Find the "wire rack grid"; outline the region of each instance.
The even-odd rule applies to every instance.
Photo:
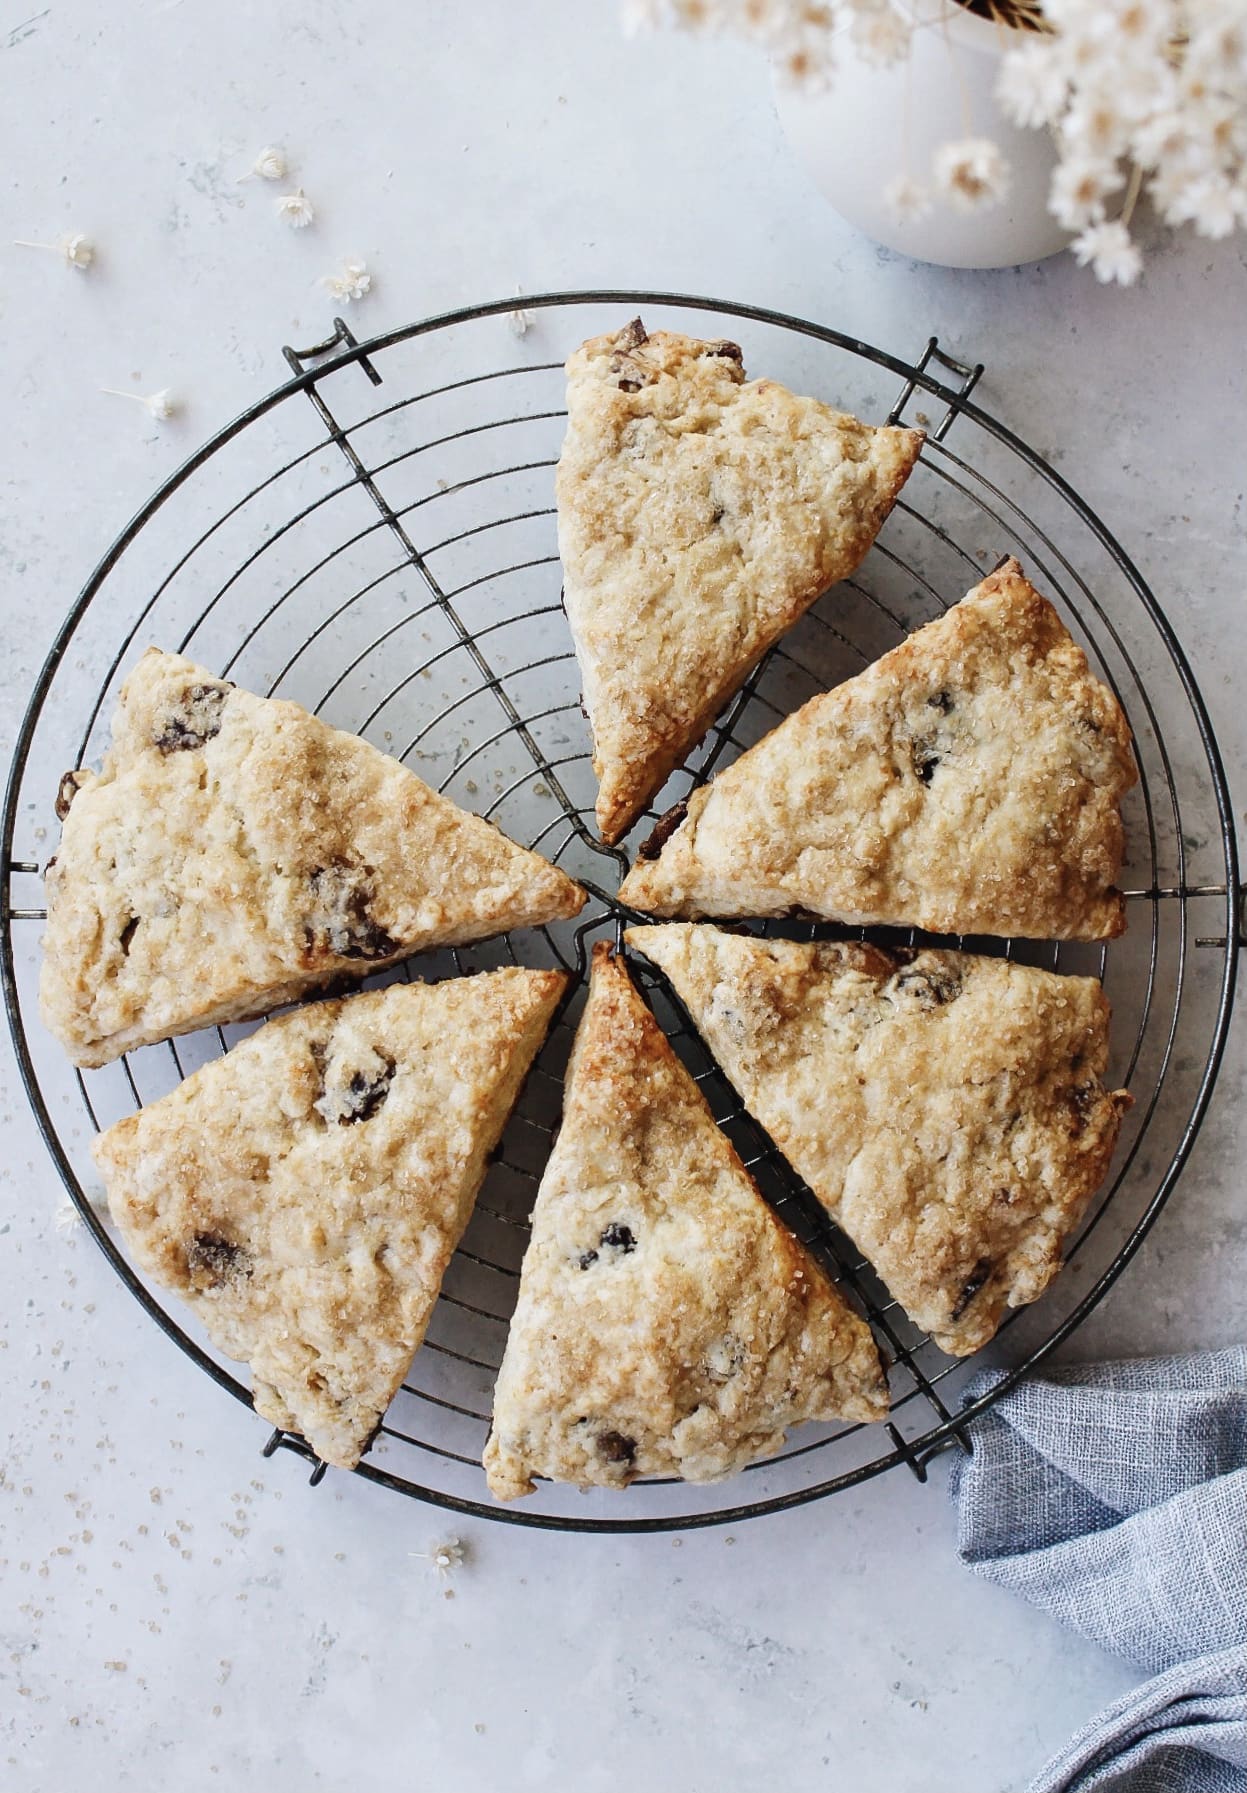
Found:
[[[75,602],[37,681],[18,741],[2,813],[0,973],[21,1076],[53,1159],[84,1220],[120,1278],[164,1330],[221,1386],[249,1405],[248,1390],[185,1317],[137,1273],[93,1202],[90,1134],[163,1092],[251,1030],[230,1025],[141,1050],[98,1072],[69,1070],[37,1020],[41,848],[60,769],[99,758],[120,679],[149,642],[179,650],[256,691],[287,696],[399,757],[426,780],[564,866],[592,895],[581,920],[419,960],[420,977],[455,975],[502,963],[563,964],[576,982],[505,1135],[407,1381],[357,1475],[454,1510],[545,1528],[640,1532],[737,1521],[830,1494],[904,1462],[922,1479],[932,1454],[963,1442],[962,1425],[1063,1342],[1123,1272],[1173,1188],[1211,1097],[1231,1012],[1241,928],[1237,845],[1222,759],[1190,667],[1155,597],[1106,527],[1042,457],[973,400],[983,370],[947,355],[933,337],[911,363],[804,319],[699,297],[612,291],[525,297],[532,332],[508,337],[509,299],[430,319],[360,344],[340,319],[328,341],[285,353],[293,376],[193,454],[121,533]],[[1070,1247],[1067,1269],[1041,1304],[1012,1315],[985,1361],[1002,1365],[1003,1380],[967,1405],[961,1392],[970,1366],[949,1361],[910,1322],[736,1100],[661,978],[634,964],[656,1012],[768,1197],[867,1315],[890,1363],[893,1415],[886,1427],[806,1426],[774,1458],[715,1488],[647,1480],[622,1493],[546,1487],[514,1508],[491,1503],[478,1465],[535,1189],[559,1117],[562,1075],[594,939],[619,936],[625,915],[614,894],[633,848],[660,814],[814,692],[852,674],[954,601],[1006,552],[1018,553],[1120,699],[1134,730],[1141,780],[1128,805],[1128,933],[1108,946],[964,939],[948,943],[1101,977],[1115,1008],[1112,1074],[1136,1096],[1111,1176]],[[551,482],[563,426],[562,361],[571,346],[640,312],[648,325],[741,339],[747,366],[872,418],[923,425],[928,443],[897,508],[859,574],[824,596],[770,654],[620,849],[606,849],[594,833],[590,739],[561,601]],[[923,944],[917,934],[805,927],[804,934]],[[324,1473],[301,1439],[275,1431],[262,1448],[298,1452]]]

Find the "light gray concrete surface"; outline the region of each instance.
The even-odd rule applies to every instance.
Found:
[[[1163,599],[1200,677],[1241,800],[1247,736],[1243,698],[1245,273],[1242,243],[1156,242],[1138,291],[1104,291],[1066,261],[985,276],[914,267],[857,238],[828,211],[793,163],[774,120],[764,68],[734,48],[620,41],[611,5],[275,0],[275,4],[0,0],[0,605],[0,744],[6,759],[36,670],[72,594],[123,521],[191,446],[286,374],[278,345],[319,335],[331,308],[315,279],[348,254],[367,259],[376,289],[351,317],[362,333],[508,290],[616,284],[696,291],[780,306],[911,356],[932,331],[953,351],[988,362],[985,401],[1059,465],[1120,534]],[[1018,1788],[1064,1738],[1136,1675],[958,1568],[940,1470],[924,1489],[903,1472],[785,1517],[683,1538],[617,1540],[540,1535],[444,1517],[339,1474],[312,1491],[294,1459],[259,1460],[263,1429],[156,1333],[85,1238],[53,1227],[60,1192],[5,1049],[0,1107],[0,1340],[7,1442],[0,1485],[3,1632],[0,1785],[26,1793],[67,1788],[384,1787],[717,1790],[764,1786],[982,1793]],[[1242,1035],[1236,1027],[1211,1114],[1175,1196],[1135,1265],[1075,1342],[1086,1355],[1222,1344],[1243,1337]],[[272,217],[273,188],[234,181],[264,142],[283,142],[319,212],[315,229],[293,236]],[[7,242],[74,229],[96,238],[99,264],[84,276]],[[99,386],[179,392],[185,414],[161,429]],[[457,1530],[471,1560],[444,1584],[416,1554]]]

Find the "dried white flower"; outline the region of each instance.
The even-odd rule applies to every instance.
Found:
[[[1188,146],[1189,138],[1187,127],[1180,112],[1175,108],[1157,109],[1131,131],[1130,154],[1140,167],[1148,168],[1179,159]]]
[[[889,4],[878,9],[856,10],[852,27],[852,39],[863,60],[876,66],[888,66],[904,58],[908,51],[910,27]]]
[[[1068,93],[1069,77],[1065,56],[1058,42],[1046,41],[1008,52],[1002,60],[995,93],[1002,109],[1018,126],[1035,128],[1054,122],[1062,110]]]
[[[371,290],[372,277],[364,262],[357,260],[346,260],[339,274],[324,277],[322,282],[332,297],[346,303],[360,300]]]
[[[1066,159],[1054,171],[1050,189],[1049,210],[1064,229],[1075,231],[1104,218],[1106,197],[1121,185],[1121,175],[1113,163],[1088,157]]]
[[[1247,207],[1247,195],[1235,189],[1225,177],[1213,173],[1193,180],[1177,195],[1166,210],[1166,218],[1173,223],[1193,222],[1197,232],[1205,237],[1218,239],[1230,236]]]
[[[76,232],[65,235],[60,242],[60,248],[67,263],[74,268],[85,270],[91,267],[95,259],[95,248],[91,240],[82,233]]]
[[[507,315],[508,326],[515,337],[522,339],[532,327],[535,320],[532,313],[518,304]],[[523,296],[522,289],[517,285],[514,296],[518,302]]]
[[[288,172],[287,160],[282,150],[278,146],[268,145],[260,151],[248,173],[238,178],[242,181],[255,177],[268,181],[279,181],[285,178]]]
[[[1066,153],[1113,160],[1127,148],[1132,122],[1120,105],[1117,93],[1084,92],[1074,101],[1064,115],[1060,127],[1060,141]]]
[[[915,221],[928,214],[932,205],[932,197],[928,188],[908,175],[901,175],[891,180],[884,188],[884,200],[893,216],[900,222]]]
[[[828,35],[825,41],[812,40],[809,34],[795,34],[776,55],[776,65],[780,76],[786,85],[812,92],[828,91],[835,75],[834,40]]]
[[[82,232],[65,233],[54,243],[44,243],[15,239],[15,246],[48,251],[60,255],[68,266],[83,271],[89,270],[96,258],[95,244]]]
[[[1224,0],[1192,0],[1187,9],[1190,34],[1186,60],[1188,67],[1218,74],[1231,80],[1247,80],[1247,10],[1239,0],[1232,0],[1228,6]]]
[[[1051,5],[1045,0],[1043,7],[1045,20],[1057,32],[1075,60],[1092,58],[1103,40],[1105,33],[1112,31],[1115,0],[1102,0],[1094,7],[1086,5],[1085,0],[1053,0]],[[1168,4],[1170,0],[1162,0],[1162,4]]]
[[[623,0],[621,11],[621,22],[625,35],[634,36],[644,31],[658,29],[664,22],[664,8],[661,0]]]
[[[112,396],[118,396],[142,404],[154,420],[162,422],[172,419],[180,408],[180,403],[168,388],[161,389],[146,396],[117,389],[101,388],[102,393]]]
[[[1007,191],[1010,178],[1009,166],[998,146],[988,138],[972,138],[945,144],[935,153],[933,173],[937,187],[958,210],[969,211],[999,203]]]
[[[1112,85],[1113,108],[1127,131],[1132,131],[1154,116],[1156,112],[1170,107],[1176,98],[1176,84],[1173,72],[1163,63],[1158,65],[1137,58],[1123,60],[1117,70]]]
[[[315,212],[312,204],[301,187],[292,193],[281,196],[276,203],[277,214],[293,229],[304,229],[314,222]]]
[[[727,31],[759,45],[771,58],[781,79],[810,91],[827,87],[836,69],[835,6],[812,0],[663,0],[661,5],[642,5],[633,9],[645,25],[672,24],[693,32]],[[858,11],[876,14],[891,8],[891,0],[844,0],[843,17]]]
[[[1172,22],[1172,0],[1113,0],[1106,8],[1105,35],[1131,46],[1141,46],[1149,52],[1163,48],[1167,44]]]
[[[65,1196],[58,1205],[53,1215],[53,1223],[56,1233],[63,1235],[71,1235],[82,1228],[84,1223],[77,1207],[69,1197]]]
[[[1153,206],[1166,223],[1175,228],[1187,220],[1187,195],[1191,178],[1188,168],[1181,162],[1171,161],[1162,165],[1147,183],[1147,190]]]
[[[1140,251],[1130,237],[1126,227],[1120,220],[1093,224],[1083,231],[1074,241],[1071,247],[1079,265],[1091,265],[1097,279],[1103,283],[1115,282],[1123,286],[1135,284],[1141,270],[1142,262]]]
[[[468,1559],[468,1549],[458,1537],[451,1537],[433,1546],[428,1552],[418,1553],[410,1553],[415,1559],[430,1561],[440,1578],[449,1577],[455,1569],[463,1565]]]

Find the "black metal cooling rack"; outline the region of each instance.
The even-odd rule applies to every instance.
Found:
[[[358,1475],[457,1511],[552,1529],[657,1530],[735,1521],[826,1495],[904,1462],[921,1478],[933,1453],[962,1442],[960,1426],[1066,1339],[1124,1270],[1178,1179],[1212,1093],[1230,1017],[1241,931],[1237,846],[1222,760],[1191,669],[1156,597],[1098,518],[1043,457],[973,401],[982,371],[929,342],[912,363],[803,319],[702,298],[614,291],[525,297],[531,333],[507,335],[511,299],[455,312],[359,343],[344,323],[314,348],[285,351],[293,376],[193,454],[120,534],[76,601],[39,676],[19,736],[3,810],[0,970],[21,1076],[52,1156],[83,1219],[125,1285],[166,1332],[223,1387],[249,1405],[247,1388],[132,1266],[92,1203],[91,1133],[167,1089],[250,1029],[230,1026],[142,1050],[99,1072],[72,1072],[41,1028],[36,1005],[41,866],[59,772],[99,756],[119,680],[148,642],[176,648],[256,690],[286,695],[394,753],[439,788],[561,864],[592,892],[585,920],[420,960],[419,976],[452,975],[502,963],[561,963],[583,977],[594,937],[619,932],[623,915],[614,893],[628,859],[595,836],[589,738],[561,605],[551,489],[563,419],[562,360],[576,342],[643,312],[647,324],[741,338],[747,366],[877,419],[922,424],[928,444],[896,510],[860,573],[821,600],[771,653],[632,836],[809,695],[859,669],[959,596],[1008,551],[1057,604],[1128,713],[1142,778],[1128,802],[1128,934],[1107,946],[968,940],[955,943],[1102,977],[1114,1005],[1114,1074],[1135,1096],[1112,1175],[1070,1248],[1068,1267],[1042,1302],[1011,1317],[986,1361],[1005,1367],[1004,1381],[963,1407],[967,1365],[951,1362],[916,1330],[737,1103],[667,988],[641,964],[634,967],[663,1023],[772,1202],[864,1309],[891,1363],[893,1415],[886,1427],[803,1427],[781,1455],[716,1488],[652,1481],[584,1495],[551,1486],[513,1508],[491,1503],[478,1465],[531,1203],[559,1110],[562,1068],[583,995],[578,987],[530,1078],[407,1381]],[[300,1438],[273,1432],[262,1449],[298,1452],[324,1473]],[[918,936],[820,927],[806,932],[912,943]]]

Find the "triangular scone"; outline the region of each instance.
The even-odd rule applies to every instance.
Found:
[[[768,916],[801,911],[854,924],[913,926],[940,933],[1094,939],[1113,937],[1125,929],[1124,901],[1116,885],[1124,849],[1119,800],[1137,778],[1128,725],[1115,697],[1095,676],[1054,610],[1010,560],[938,620],[927,625],[859,676],[807,702],[662,824],[625,881],[620,897],[637,909],[663,916]]]
[[[66,774],[57,806],[65,827],[47,877],[48,918],[40,996],[45,1020],[78,1065],[100,1065],[137,1045],[272,1009],[337,976],[362,977],[419,949],[458,944],[577,913],[584,892],[555,867],[432,790],[394,759],[354,736],[331,728],[291,702],[259,698],[176,656],[149,649],[125,682],[102,771]]]
[[[660,332],[649,337],[638,319],[618,333],[586,342],[567,363],[569,423],[557,473],[558,523],[566,611],[575,639],[600,786],[596,815],[603,838],[612,844],[624,834],[764,653],[828,586],[852,573],[868,551],[918,456],[924,437],[911,429],[872,426],[767,380],[746,381],[737,345]]]
[[[562,1126],[537,1198],[516,1308],[497,1385],[492,1430],[484,1456],[490,1489],[502,1500],[532,1492],[534,1477],[621,1488],[639,1474],[714,1480],[780,1448],[787,1427],[806,1419],[880,1420],[888,1409],[886,1385],[869,1329],[845,1304],[821,1268],[773,1216],[620,963],[600,944],[568,1074]]]
[[[1002,959],[943,951],[890,955],[868,946],[771,941],[695,924],[630,929],[626,939],[664,972],[744,1103],[919,1326],[952,1355],[969,1355],[993,1337],[1005,1308],[1034,1301],[1061,1266],[1062,1247],[1107,1172],[1129,1095],[1103,1088],[1110,1008],[1096,979],[1051,974]]]
[[[415,982],[308,1006],[275,1021],[193,1075],[170,1095],[112,1127],[94,1143],[112,1214],[141,1269],[186,1300],[218,1348],[251,1366],[256,1410],[278,1427],[302,1434],[322,1459],[347,1468],[357,1463],[423,1338],[445,1269],[465,1228],[484,1170],[567,981],[560,973],[510,968],[428,986]]]

